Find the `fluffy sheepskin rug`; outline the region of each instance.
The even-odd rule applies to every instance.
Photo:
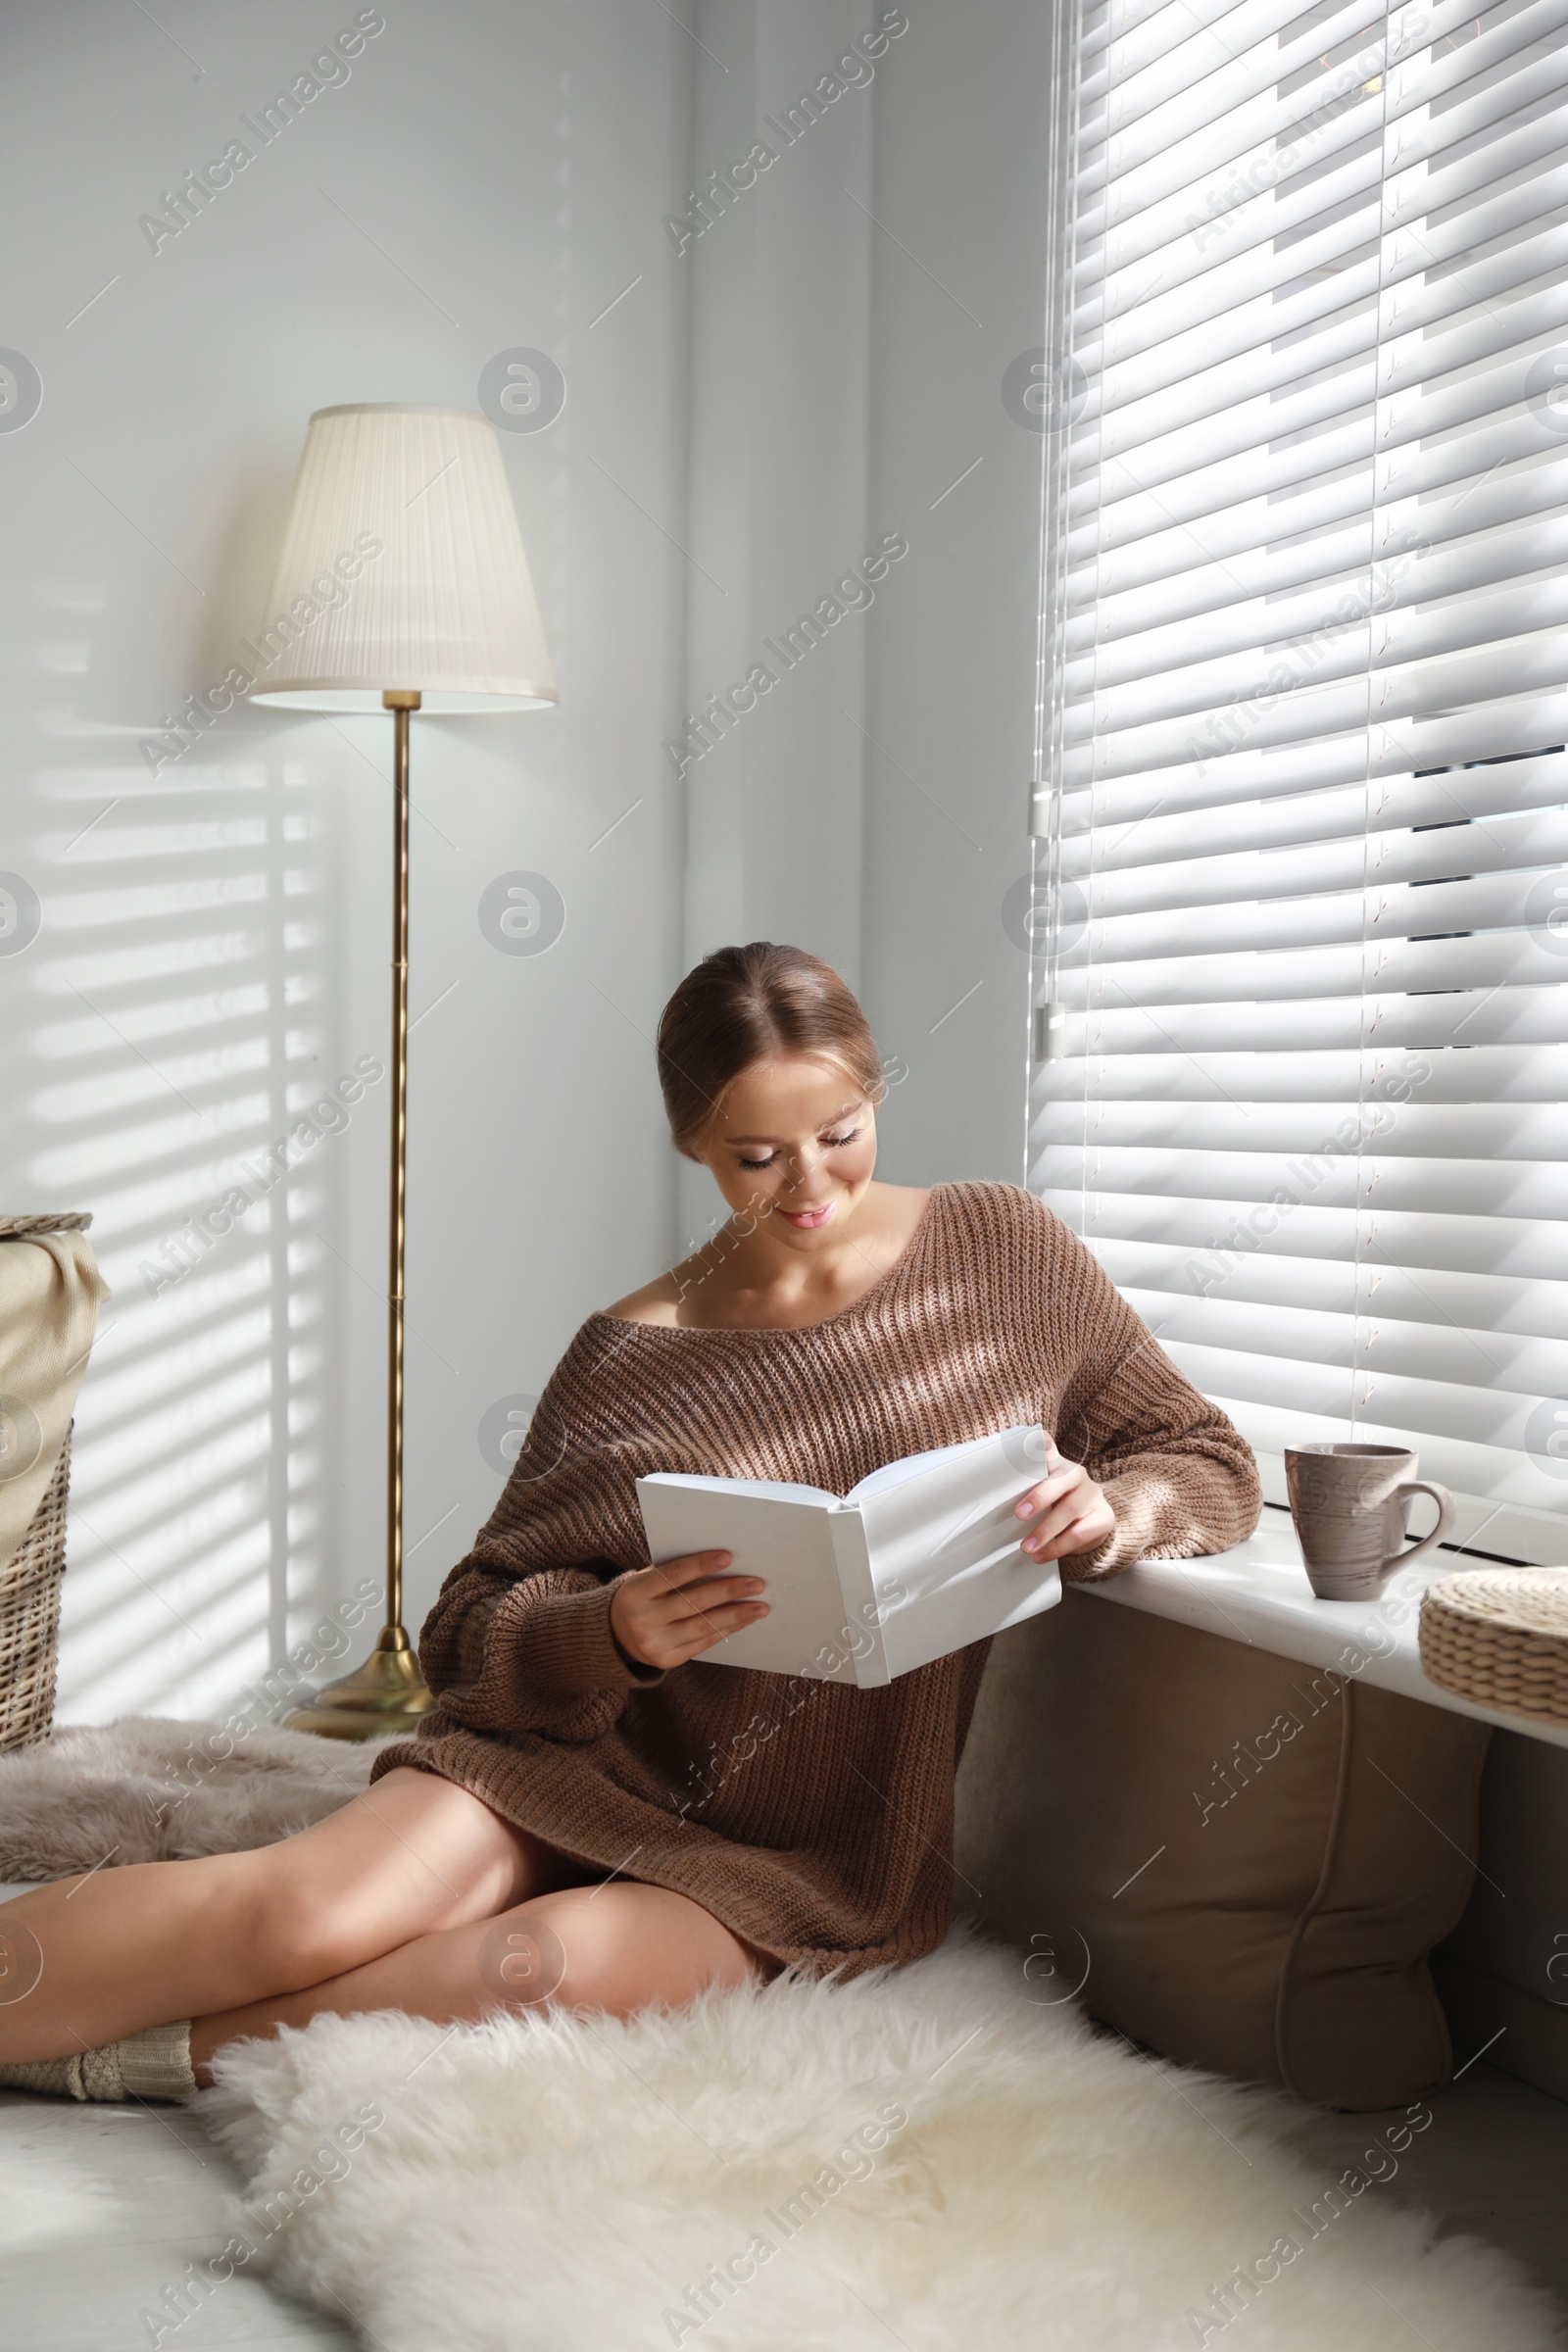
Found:
[[[230,1733],[211,1722],[132,1717],[102,1727],[62,1727],[36,1745],[0,1756],[0,1882],[43,1881],[90,1869],[110,1856],[116,1865],[251,1849],[290,1836],[337,1809],[366,1787],[376,1745],[330,1740],[263,1724]]]
[[[531,2012],[452,2030],[394,2014],[318,2018],[306,2030],[232,2047],[197,2108],[239,2161],[249,2185],[214,2281],[245,2267],[355,2322],[385,2352],[634,2352],[693,2344],[712,2352],[1156,2352],[1221,2342],[1239,2352],[1389,2352],[1396,2342],[1440,2352],[1539,2352],[1557,2341],[1548,2306],[1505,2257],[1467,2239],[1446,2239],[1357,2169],[1338,2176],[1291,2151],[1285,2103],[1148,2060],[1064,2006],[1035,2006],[1015,1958],[958,1929],[940,1952],[906,1969],[836,1985],[791,1978],[627,2022]],[[1371,2170],[1391,2177],[1386,2134]]]

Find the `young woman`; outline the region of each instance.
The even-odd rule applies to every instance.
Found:
[[[676,1148],[709,1167],[733,1215],[704,1250],[584,1324],[552,1377],[498,1506],[423,1626],[419,1661],[439,1703],[416,1736],[377,1756],[369,1789],[315,1828],[256,1852],[109,1869],[36,1889],[0,1910],[0,2082],[89,2096],[187,2096],[224,2042],[329,2013],[397,2008],[447,2023],[545,1999],[621,2014],[799,1966],[849,1973],[928,1953],[951,1924],[953,1785],[989,1644],[980,1642],[871,1690],[824,1678],[822,1661],[791,1678],[701,1663],[707,1648],[768,1609],[760,1580],[729,1574],[723,1551],[649,1566],[633,1481],[653,1470],[789,1479],[843,1493],[877,1466],[915,1451],[1040,1421],[1060,1454],[1017,1506],[1023,1549],[1082,1581],[1145,1556],[1186,1556],[1228,1547],[1252,1529],[1260,1496],[1250,1453],[1227,1420],[1187,1383],[1077,1240],[1024,1190],[990,1182],[902,1188],[874,1180],[880,1063],[860,1007],[833,970],[799,950],[760,943],[711,955],[681,983],[659,1029],[659,1070]]]

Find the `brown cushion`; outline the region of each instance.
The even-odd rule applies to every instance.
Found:
[[[1071,1590],[1058,1607],[995,1642],[958,1781],[958,1897],[985,1928],[1031,1949],[1024,1973],[1031,1997],[1046,2000],[1082,1988],[1091,2012],[1169,2057],[1353,2110],[1406,2103],[1444,2081],[1452,2063],[1446,2026],[1424,1957],[1463,1912],[1473,1878],[1480,1776],[1490,1731],[1467,1717]]]

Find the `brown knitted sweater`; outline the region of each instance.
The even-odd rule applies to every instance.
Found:
[[[953,1785],[990,1642],[981,1642],[871,1690],[692,1660],[663,1674],[628,1665],[609,1630],[614,1577],[647,1564],[634,1478],[656,1470],[794,1480],[843,1494],[876,1467],[907,1454],[1040,1420],[1105,1489],[1117,1528],[1097,1551],[1061,1562],[1067,1578],[1100,1577],[1144,1556],[1181,1557],[1226,1548],[1251,1531],[1260,1503],[1253,1459],[1229,1421],[1189,1385],[1076,1238],[1026,1191],[991,1182],[938,1185],[903,1256],[846,1311],[805,1329],[742,1330],[646,1326],[596,1312],[577,1333],[547,1387],[509,1483],[469,1555],[450,1573],[420,1636],[420,1666],[439,1702],[414,1739],[383,1749],[371,1777],[409,1763],[458,1782],[502,1815],[588,1865],[688,1894],[761,1952],[816,1970],[908,1963],[936,1946],[953,1918]]]

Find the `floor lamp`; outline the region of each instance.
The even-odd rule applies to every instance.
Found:
[[[327,408],[311,416],[265,625],[252,649],[262,663],[248,699],[282,709],[333,713],[392,712],[394,732],[394,882],[388,1323],[386,1620],[366,1662],[290,1711],[289,1727],[351,1740],[412,1731],[433,1704],[402,1619],[404,1274],[408,999],[410,719],[415,710],[443,715],[541,709],[557,704],[558,690],[494,426],[479,416],[448,409],[375,404]]]

